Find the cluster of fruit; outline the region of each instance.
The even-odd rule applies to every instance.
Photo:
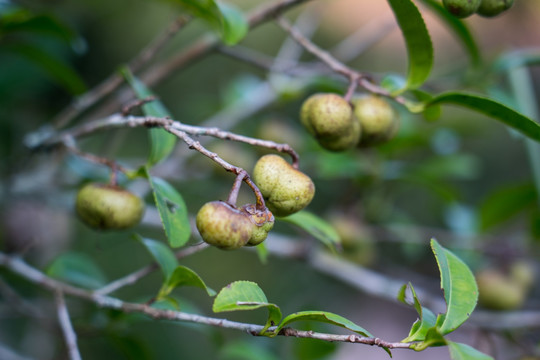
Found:
[[[279,155],[265,155],[258,160],[253,171],[253,179],[264,198],[268,209],[261,210],[252,204],[245,205],[239,209],[228,203],[221,201],[215,201],[207,203],[199,210],[196,220],[196,225],[203,240],[209,244],[222,249],[235,249],[246,245],[251,246],[257,245],[265,240],[274,223],[274,216],[288,216],[306,207],[311,201],[314,195],[315,189],[313,182],[307,175],[296,169]]]
[[[358,146],[362,147],[375,145],[387,141],[393,137],[397,131],[399,124],[399,119],[395,110],[385,99],[375,95],[367,95],[353,99],[350,103],[341,96],[334,94],[314,94],[303,103],[300,115],[301,122],[306,129],[318,142],[324,148],[331,151],[344,151]]]
[[[514,0],[443,0],[443,4],[448,11],[455,16],[460,18],[464,18],[474,14],[486,17],[493,17],[498,15],[512,7]]]

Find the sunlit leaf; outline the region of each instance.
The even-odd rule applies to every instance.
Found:
[[[279,308],[276,304],[268,303],[266,296],[260,287],[256,283],[248,281],[235,281],[222,289],[215,298],[212,309],[216,313],[220,312],[244,310],[252,310],[262,308],[267,308],[269,312],[268,318],[265,326],[261,333],[264,333],[270,326],[277,325],[280,321],[282,316]]]
[[[419,318],[411,327],[408,337],[401,341],[403,342],[420,341],[427,339],[426,338],[428,331],[436,325],[436,317],[434,313],[420,304],[413,286],[409,283],[408,285],[404,285],[400,291],[397,299],[405,303],[414,306],[419,316]],[[407,290],[409,291],[412,298],[412,302],[407,299]]]
[[[171,274],[163,285],[158,295],[158,299],[167,296],[173,290],[178,287],[183,286],[191,286],[198,287],[206,291],[209,296],[213,296],[216,294],[215,291],[208,287],[206,285],[199,275],[192,270],[184,266],[177,266]]]
[[[405,40],[408,55],[409,63],[406,87],[401,91],[411,88],[416,88],[422,85],[429,76],[433,63],[433,48],[430,36],[428,32],[421,14],[414,3],[409,0],[388,0]]]
[[[359,334],[366,337],[374,337],[369,332],[360,326],[349,320],[339,315],[330,312],[320,311],[303,311],[299,312],[293,313],[284,318],[276,330],[277,333],[283,328],[291,323],[298,321],[315,321],[332,324],[350,330]]]
[[[433,238],[431,244],[432,249],[437,261],[441,277],[441,287],[444,291],[444,295],[447,306],[446,313],[438,316],[437,323],[438,329],[442,335],[449,333],[457,329],[462,323],[468,319],[476,306],[478,298],[478,288],[474,276],[469,268],[466,264],[450,251],[444,248]]]
[[[105,276],[101,270],[90,257],[81,253],[69,252],[63,254],[56,258],[53,262],[47,269],[46,273],[51,277],[65,281],[74,285],[90,289],[97,289],[104,286],[107,282]]]
[[[452,360],[494,360],[494,358],[483,353],[466,344],[453,342],[448,342],[448,346],[450,354]]]

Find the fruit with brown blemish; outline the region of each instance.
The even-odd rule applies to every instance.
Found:
[[[352,100],[354,116],[360,124],[362,131],[359,146],[371,146],[386,142],[395,136],[399,127],[399,116],[390,103],[380,96],[374,95],[366,95]]]
[[[76,200],[76,211],[81,220],[90,227],[104,230],[129,228],[139,223],[144,212],[144,203],[141,198],[130,192],[120,187],[106,184],[90,183],[79,190]]]
[[[244,212],[223,201],[215,201],[204,204],[199,211],[196,217],[196,226],[203,240],[209,244],[225,250],[236,249],[246,245],[251,238],[253,233],[254,226]]]
[[[250,239],[246,245],[250,246],[254,246],[258,245],[263,242],[267,238],[269,231],[273,228],[274,222],[274,217],[272,213],[267,209],[262,210],[257,208],[254,204],[247,204],[242,207],[242,212],[243,210],[254,226],[252,235]]]
[[[443,5],[450,13],[459,18],[464,18],[469,16],[473,14],[478,10],[482,0],[443,0]]]
[[[360,136],[361,128],[354,119],[351,106],[343,97],[335,94],[315,94],[310,97],[303,103],[300,113],[300,118],[301,122],[308,132],[315,137],[321,146],[330,151],[343,151],[355,147],[359,140]]]
[[[287,216],[299,211],[306,207],[312,201],[315,191],[315,187],[310,177],[294,167],[281,157],[276,155],[265,155],[258,160],[253,171],[253,179],[260,190],[266,202],[266,205],[275,216]]]

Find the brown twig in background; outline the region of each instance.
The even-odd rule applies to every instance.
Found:
[[[406,100],[400,96],[394,96],[384,89],[371,82],[366,74],[353,70],[335,58],[328,52],[320,48],[302,34],[284,18],[281,17],[277,19],[278,25],[287,32],[300,44],[309,52],[325,63],[328,66],[335,72],[347,78],[351,82],[355,81],[362,87],[372,93],[391,98],[397,102],[402,104],[406,104]]]
[[[30,282],[47,290],[68,295],[92,302],[100,307],[118,310],[127,313],[135,312],[144,314],[154,319],[162,319],[197,323],[212,326],[243,331],[258,337],[265,326],[239,322],[176,311],[157,309],[144,304],[125,302],[119,299],[90,292],[51,278],[27,264],[21,259],[0,252],[0,265]],[[385,341],[378,338],[366,337],[355,335],[340,335],[284,328],[276,335],[283,336],[291,336],[316,339],[332,342],[345,342],[369,345],[392,349],[410,349],[412,343],[392,342]],[[277,328],[275,326],[268,329],[270,331]]]
[[[77,344],[77,337],[75,332],[72,326],[66,304],[65,303],[64,297],[61,291],[57,290],[55,298],[56,299],[57,313],[59,323],[61,327],[64,338],[67,348],[70,360],[81,360],[81,356]]]

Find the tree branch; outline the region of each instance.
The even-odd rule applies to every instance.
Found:
[[[100,307],[119,310],[127,313],[134,312],[141,313],[156,319],[191,322],[218,327],[243,331],[255,336],[260,336],[260,332],[266,327],[260,325],[238,322],[177,311],[156,309],[145,304],[141,304],[125,302],[119,299],[94,293],[69,285],[48,277],[38,270],[28,265],[21,259],[0,252],[0,265],[34,284],[51,291],[62,293],[92,302]],[[317,339],[326,341],[356,343],[369,345],[392,349],[410,349],[411,343],[391,342],[384,341],[378,338],[364,337],[356,335],[340,335],[298,330],[290,328],[284,328],[276,335]],[[276,329],[275,325],[267,330]]]
[[[70,360],[81,360],[81,356],[77,344],[77,337],[75,332],[72,326],[66,304],[65,303],[64,297],[61,291],[56,291],[56,298],[57,312],[58,318],[64,337],[68,351]]]

